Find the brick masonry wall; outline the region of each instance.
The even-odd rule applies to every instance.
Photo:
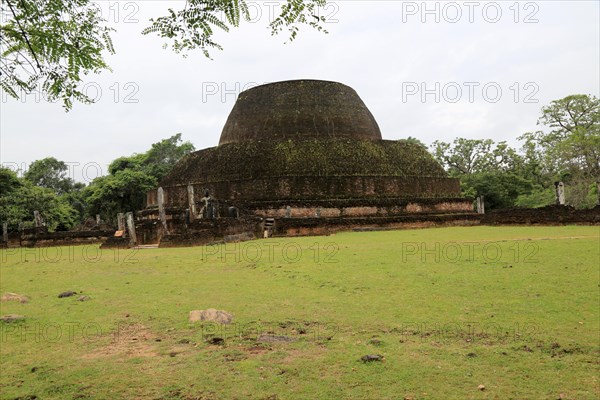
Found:
[[[221,201],[226,201],[231,203],[251,201],[338,199],[385,198],[429,198],[456,197],[460,196],[460,185],[459,180],[454,178],[424,177],[370,176],[338,176],[332,177],[302,176],[247,180],[214,182],[194,185],[194,198],[197,203],[204,196],[205,190],[209,189],[210,195]],[[172,186],[163,188],[165,195],[165,205],[174,207],[181,206],[187,206],[187,186]],[[147,192],[147,206],[157,206],[156,190]]]
[[[469,199],[456,199],[453,201],[442,201],[438,203],[432,202],[425,203],[411,202],[403,206],[375,206],[321,207],[317,206],[309,207],[290,206],[289,210],[285,207],[256,209],[252,211],[256,216],[271,218],[283,218],[287,217],[298,218],[311,218],[320,217],[324,218],[341,217],[387,216],[409,214],[443,212],[457,213],[468,213],[473,212],[472,201]]]

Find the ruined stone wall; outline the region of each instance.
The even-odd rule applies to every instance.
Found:
[[[522,224],[525,225],[531,224],[550,225],[575,224],[585,224],[600,225],[600,204],[592,209],[586,209],[580,210],[576,209],[571,206],[559,205],[553,205],[540,208],[531,209],[523,208],[518,208],[494,210],[481,216],[481,223],[488,225]]]
[[[32,230],[24,232],[18,232],[9,236],[9,242],[8,247],[39,247],[62,246],[66,246],[90,244],[94,244],[101,243],[114,234],[114,230],[71,231],[61,232],[36,232]]]

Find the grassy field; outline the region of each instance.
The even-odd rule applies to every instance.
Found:
[[[29,296],[30,302],[3,301],[0,314],[24,314],[24,322],[0,323],[1,366],[0,399],[538,399],[597,399],[600,395],[600,226],[570,226],[562,227],[465,227],[373,232],[342,233],[326,237],[268,239],[228,245],[190,248],[100,251],[97,246],[2,250],[0,293],[12,292]],[[188,322],[188,311],[209,308],[224,310],[235,315],[232,325]],[[361,362],[362,355],[383,355],[383,361]],[[70,290],[79,292],[74,297],[58,298],[59,293]],[[80,295],[89,295],[89,301],[77,301]]]

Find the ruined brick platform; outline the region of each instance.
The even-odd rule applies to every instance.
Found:
[[[136,225],[141,243],[182,243],[199,243],[232,234],[250,233],[259,234],[264,229],[281,234],[292,234],[293,229],[302,229],[310,221],[311,231],[315,225],[344,227],[398,224],[415,216],[417,220],[437,222],[464,219],[464,215],[474,215],[472,199],[460,197],[460,180],[449,177],[425,147],[408,140],[383,140],[378,125],[368,108],[353,89],[340,83],[314,80],[296,80],[259,86],[241,93],[223,129],[218,146],[201,150],[184,157],[160,183],[160,189],[147,192],[147,208],[137,213]],[[206,191],[215,201],[219,217],[227,216],[232,206],[244,221],[236,224],[215,222],[212,227],[202,227],[193,211],[201,209]]]

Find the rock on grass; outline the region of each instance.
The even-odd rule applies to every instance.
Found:
[[[364,363],[371,362],[379,362],[383,361],[384,357],[382,355],[376,354],[371,354],[369,355],[365,355],[361,357],[361,361]]]
[[[21,315],[13,314],[9,314],[0,317],[0,321],[7,323],[18,322],[25,320],[25,316]]]
[[[189,322],[193,322],[204,321],[214,322],[222,324],[230,324],[233,320],[233,315],[225,311],[213,309],[212,308],[205,310],[194,310],[189,313]]]
[[[10,293],[5,293],[0,299],[2,301],[17,301],[24,304],[29,302],[29,297],[24,295],[21,295],[16,293],[12,293],[8,292]]]

